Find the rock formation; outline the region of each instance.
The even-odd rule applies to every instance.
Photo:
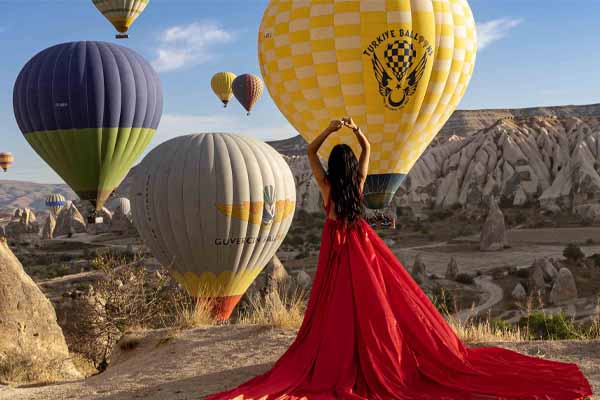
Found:
[[[112,217],[110,229],[111,232],[122,235],[130,233],[135,233],[136,231],[134,226],[129,215],[124,214],[120,207],[116,209],[116,210]]]
[[[544,279],[546,282],[550,282],[550,283],[554,281],[558,274],[558,270],[556,268],[550,260],[546,258],[542,258],[544,259],[539,259],[534,262],[536,262],[540,265],[543,271]]]
[[[411,273],[413,278],[417,283],[421,284],[425,282],[427,277],[426,268],[426,266],[422,260],[420,254],[417,254],[412,268],[412,272]]]
[[[574,278],[571,272],[568,268],[560,268],[558,275],[550,293],[550,302],[555,305],[561,305],[569,302],[577,298],[578,294]]]
[[[459,270],[458,265],[456,259],[452,257],[447,267],[447,269],[445,275],[445,279],[450,280],[455,280],[459,273]]]
[[[514,300],[521,301],[527,298],[527,295],[525,289],[521,283],[518,283],[513,290],[511,294]]]
[[[300,288],[307,290],[312,286],[312,279],[309,274],[305,271],[301,270],[296,273],[295,280],[296,285]]]
[[[450,209],[458,205],[467,208],[484,208],[490,195],[495,195],[500,203],[521,207],[540,204],[548,211],[574,211],[575,207],[598,203],[600,195],[600,105],[591,105],[507,110],[489,110],[457,111],[445,125],[442,131],[411,170],[394,200],[395,205],[421,215],[436,209]],[[310,178],[304,140],[299,137],[269,143],[287,157],[299,185],[297,208],[315,212],[320,205],[318,188]]]
[[[263,295],[269,292],[275,291],[282,287],[288,282],[289,276],[284,266],[277,256],[274,256],[269,262],[259,276],[260,282],[258,282],[259,289]]]
[[[5,238],[6,236],[5,228],[2,226],[0,226],[0,238]]]
[[[507,245],[506,236],[506,230],[504,216],[497,203],[493,194],[489,199],[489,209],[487,217],[482,229],[480,240],[480,251],[496,251],[501,250]]]
[[[539,260],[535,260],[529,271],[528,283],[529,295],[535,295],[539,293],[544,294],[545,288],[544,271],[542,265]]]
[[[68,236],[71,234],[87,232],[85,220],[78,210],[74,203],[69,206],[65,206],[60,212],[57,218],[55,231],[54,232],[54,237],[64,236]]]
[[[21,264],[8,247],[4,239],[0,239],[0,274],[2,278],[0,282],[0,371],[9,371],[12,365],[27,366],[27,373],[19,375],[29,377],[32,381],[74,379],[80,378],[80,374],[75,368],[70,360],[66,343],[61,329],[57,324],[55,311],[50,302],[43,294],[30,277],[25,273]]]
[[[42,239],[49,240],[53,239],[54,237],[54,233],[56,226],[56,220],[51,212],[46,219],[42,231]]]
[[[18,238],[24,235],[34,235],[38,234],[40,230],[40,226],[37,222],[35,215],[31,209],[26,208],[24,209],[17,209],[10,223],[5,227],[6,235],[12,238]]]

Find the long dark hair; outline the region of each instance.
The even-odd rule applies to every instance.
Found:
[[[331,186],[330,201],[334,201],[336,217],[347,222],[353,222],[363,215],[364,210],[360,192],[360,181],[358,161],[350,146],[343,144],[339,144],[334,147],[329,157],[327,176]]]

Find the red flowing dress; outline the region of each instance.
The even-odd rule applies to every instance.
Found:
[[[463,344],[443,317],[385,244],[364,220],[359,220],[351,226],[328,217],[324,228],[317,270],[303,323],[293,344],[268,372],[232,390],[210,396],[205,400],[417,400],[466,400],[485,399],[508,400],[581,400],[592,394],[589,383],[576,365],[526,356],[506,349],[491,347],[469,348]]]

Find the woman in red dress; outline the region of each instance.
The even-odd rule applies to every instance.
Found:
[[[308,152],[312,170],[321,190],[326,207],[326,217],[316,275],[303,322],[295,341],[269,372],[255,378],[235,389],[208,397],[208,400],[302,400],[415,400],[465,400],[486,399],[509,400],[580,400],[592,394],[589,383],[576,365],[535,358],[504,349],[492,347],[469,348],[465,346],[389,249],[362,217],[361,195],[368,171],[370,149],[367,139],[351,119],[332,121],[329,127],[309,145]],[[318,160],[317,151],[327,137],[345,126],[353,130],[362,148],[360,159],[356,157],[348,145],[338,145],[332,150],[326,173]]]

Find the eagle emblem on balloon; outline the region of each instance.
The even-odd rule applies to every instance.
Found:
[[[397,40],[388,44],[383,53],[383,63],[374,51],[372,55],[372,62],[375,76],[379,85],[379,93],[384,99],[385,104],[387,108],[394,110],[400,109],[406,105],[415,93],[418,85],[424,74],[428,61],[426,52],[417,60],[417,51],[412,43],[406,40]]]

